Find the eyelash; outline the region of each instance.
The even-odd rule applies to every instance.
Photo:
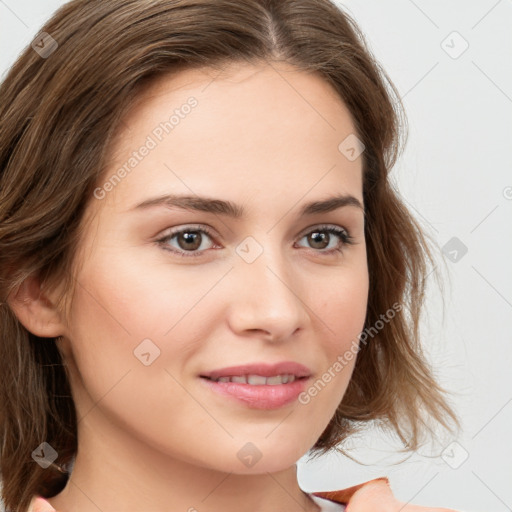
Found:
[[[181,251],[174,249],[170,249],[166,243],[177,235],[188,232],[207,234],[213,241],[214,235],[208,228],[204,227],[199,228],[193,227],[187,227],[176,230],[169,233],[165,236],[155,241],[159,245],[164,249],[177,255],[180,257],[200,257],[206,250],[191,252],[193,251]],[[324,250],[316,250],[321,254],[326,254],[331,255],[335,253],[341,253],[345,246],[356,244],[353,238],[346,229],[333,226],[324,226],[320,225],[309,231],[300,237],[301,239],[314,232],[323,232],[333,234],[339,236],[342,242],[340,246],[326,251]],[[314,251],[316,249],[310,249]]]

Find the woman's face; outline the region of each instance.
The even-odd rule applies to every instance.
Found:
[[[355,128],[347,109],[323,79],[283,64],[253,66],[231,66],[220,76],[194,69],[162,79],[142,95],[124,120],[107,169],[86,212],[87,222],[77,260],[76,288],[64,338],[58,342],[68,361],[79,421],[80,443],[92,449],[117,451],[120,438],[126,450],[155,453],[209,468],[238,473],[260,473],[288,468],[312,447],[327,425],[346,390],[356,359],[340,364],[339,358],[352,347],[363,327],[367,305],[368,283],[362,188],[362,159],[354,142]],[[285,383],[280,375],[294,375]],[[353,244],[344,243],[346,233]]]

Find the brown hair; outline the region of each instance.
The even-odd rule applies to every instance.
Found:
[[[54,339],[42,339],[27,331],[5,302],[29,275],[38,275],[44,286],[63,281],[72,296],[74,254],[83,229],[82,216],[104,171],[109,151],[124,113],[142,89],[158,76],[193,67],[219,67],[228,62],[286,61],[307,72],[316,72],[333,86],[350,111],[359,137],[363,143],[363,194],[366,211],[365,231],[370,282],[370,290],[365,329],[371,329],[395,303],[401,306],[369,343],[361,343],[353,376],[337,412],[317,442],[312,453],[322,453],[334,447],[366,423],[375,421],[397,433],[409,451],[417,448],[429,417],[448,428],[448,419],[457,420],[432,375],[419,344],[419,322],[428,264],[434,262],[425,236],[400,199],[388,176],[405,141],[400,128],[405,119],[397,91],[371,54],[355,22],[328,0],[75,0],[61,7],[42,29],[58,42],[58,48],[44,58],[29,46],[13,65],[0,87],[0,303],[0,366],[4,384],[0,387],[1,465],[3,499],[7,510],[25,511],[33,494],[52,497],[65,487],[68,476],[52,468],[44,470],[31,459],[31,452],[45,440],[58,452],[58,464],[68,463],[77,451],[77,420],[66,369]]]

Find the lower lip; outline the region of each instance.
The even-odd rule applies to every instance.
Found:
[[[296,401],[300,393],[304,391],[308,379],[299,379],[290,383],[275,385],[252,385],[243,383],[227,382],[218,382],[204,378],[200,379],[211,389],[218,394],[232,397],[237,400],[252,408],[269,410],[282,407]]]

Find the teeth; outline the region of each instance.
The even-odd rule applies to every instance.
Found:
[[[284,376],[280,376],[279,375],[275,376],[266,378],[266,384],[269,385],[274,385],[283,384],[287,382],[288,377],[286,375]]]
[[[247,377],[247,383],[251,385],[265,385],[267,380],[267,378],[262,376],[254,375],[250,375],[248,376]]]
[[[295,375],[287,374],[282,374],[284,375],[279,375],[268,377],[257,375],[227,376],[221,377],[215,380],[218,382],[224,382],[245,383],[251,385],[277,385],[289,383],[294,382],[296,379]]]

